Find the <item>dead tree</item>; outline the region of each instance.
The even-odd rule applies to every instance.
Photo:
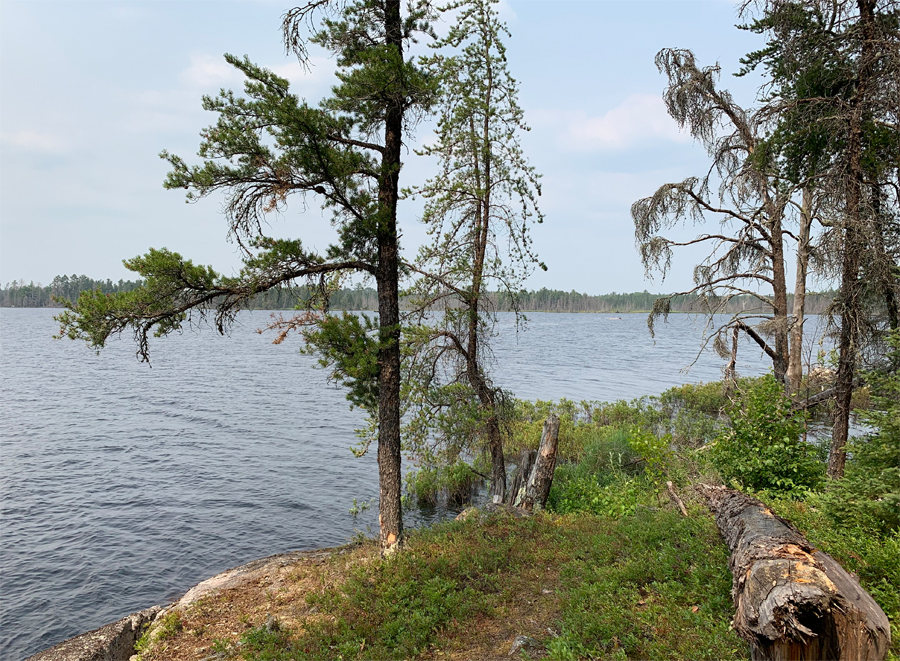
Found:
[[[541,441],[534,465],[525,488],[524,497],[518,506],[528,511],[543,509],[548,498],[555,469],[557,453],[560,421],[556,415],[552,414],[544,422]]]
[[[705,147],[713,162],[706,175],[663,185],[652,196],[636,201],[631,208],[636,240],[647,276],[657,269],[664,279],[670,267],[674,248],[695,245],[707,246],[711,251],[708,257],[694,268],[694,287],[657,299],[647,322],[652,334],[655,318],[668,316],[673,298],[697,294],[712,329],[715,314],[724,312],[731,298],[748,295],[757,301],[753,309],[738,313],[726,325],[714,330],[716,348],[726,360],[729,356],[723,340],[728,328],[740,328],[772,358],[776,378],[785,381],[789,359],[787,287],[785,276],[785,236],[794,236],[784,227],[795,189],[785,184],[756,153],[763,141],[756,113],[737,106],[729,92],[718,87],[719,66],[701,68],[689,50],[663,49],[656,57],[657,66],[670,80],[663,97],[670,115]],[[701,234],[687,241],[673,241],[660,233],[686,222],[702,223],[713,217],[720,219],[721,231]],[[764,335],[770,335],[775,339],[771,347]],[[718,180],[718,191],[713,190],[715,176]],[[720,127],[727,127],[724,135],[719,134]]]
[[[890,644],[890,626],[886,615],[870,595],[830,556],[814,548],[795,527],[773,513],[760,502],[739,492],[724,488],[704,485],[703,489],[720,531],[731,552],[729,564],[733,577],[732,594],[736,610],[733,625],[737,633],[751,644],[751,658],[755,661],[811,661],[828,660],[879,661],[884,659]]]
[[[519,506],[524,499],[525,495],[525,490],[537,456],[537,451],[525,449],[521,453],[516,470],[514,472],[511,480],[510,487],[507,492],[507,504],[515,507]]]

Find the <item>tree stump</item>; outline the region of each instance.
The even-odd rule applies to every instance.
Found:
[[[775,515],[760,502],[739,492],[724,488],[702,485],[719,529],[731,551],[729,564],[733,577],[732,594],[736,610],[733,625],[738,634],[750,643],[753,661],[811,661],[815,660],[880,661],[884,659],[890,644],[890,626],[886,615],[870,595],[830,556],[816,549],[788,522]]]
[[[536,506],[540,509],[544,508],[550,491],[555,468],[557,453],[560,421],[556,415],[552,414],[544,422],[541,442],[533,468],[525,488],[525,494],[520,506],[528,511],[532,511]]]
[[[518,465],[513,474],[511,483],[507,493],[507,504],[515,507],[519,507],[524,499],[525,495],[525,488],[527,484],[533,468],[537,454],[536,450],[523,450],[518,461]]]

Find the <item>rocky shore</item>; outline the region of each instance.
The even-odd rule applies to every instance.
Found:
[[[320,560],[342,552],[341,548],[310,551],[300,551],[266,557],[223,572],[204,581],[191,588],[177,601],[166,606],[158,605],[130,614],[117,621],[66,640],[48,649],[29,657],[25,661],[129,661],[135,654],[135,645],[147,629],[173,611],[182,609],[215,592],[238,587],[244,584],[255,582],[305,560]]]

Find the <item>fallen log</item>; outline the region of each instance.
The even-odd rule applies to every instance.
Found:
[[[721,487],[701,485],[715,518],[717,525],[731,552],[729,564],[733,577],[732,595],[736,610],[733,625],[737,633],[751,644],[751,658],[755,661],[811,661],[816,660],[883,661],[890,645],[890,626],[886,615],[870,595],[830,556],[813,548],[796,528],[770,511],[760,502],[742,493]]]
[[[549,494],[555,469],[557,453],[560,421],[556,415],[552,414],[544,421],[541,441],[535,462],[526,486],[524,498],[519,506],[531,512],[536,506],[539,510],[545,507]]]

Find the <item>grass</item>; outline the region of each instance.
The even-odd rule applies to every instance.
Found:
[[[668,511],[643,509],[634,515],[617,520],[585,513],[557,516],[544,513],[525,520],[499,514],[443,524],[412,534],[404,554],[351,567],[342,581],[307,600],[317,614],[314,620],[294,629],[270,623],[250,628],[235,642],[214,648],[224,656],[259,661],[318,659],[492,658],[505,656],[514,635],[526,634],[541,642],[553,659],[602,658],[625,654],[629,658],[710,659],[747,658],[747,649],[729,628],[731,613],[727,556],[710,517],[698,510],[688,520]]]

